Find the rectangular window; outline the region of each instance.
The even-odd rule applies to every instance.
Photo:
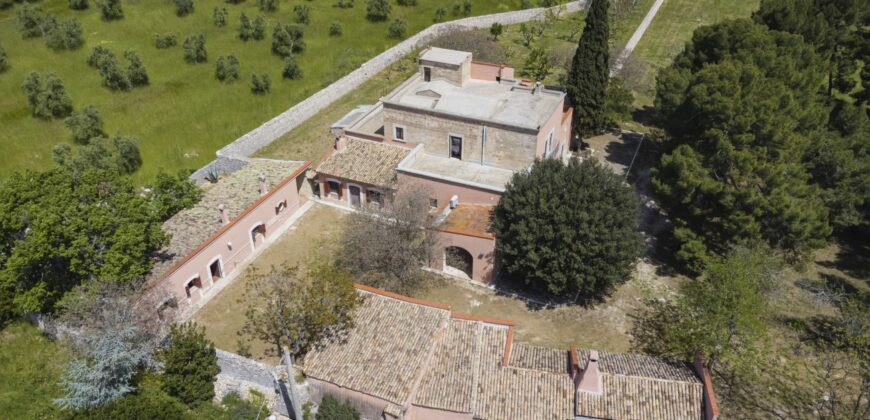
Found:
[[[341,196],[341,185],[339,182],[335,181],[328,181],[327,185],[329,190],[328,193],[331,194],[336,194],[337,196]]]
[[[376,190],[370,189],[368,190],[367,191],[367,196],[368,200],[370,203],[374,203],[380,206],[383,204],[382,201],[382,196],[380,192]]]
[[[424,81],[426,82],[430,82],[431,80],[431,68],[429,67],[424,67]]]
[[[462,159],[462,142],[463,138],[461,136],[451,135],[449,137],[449,148],[450,158]]]
[[[397,140],[401,141],[405,141],[405,128],[401,126],[394,126],[394,139]]]

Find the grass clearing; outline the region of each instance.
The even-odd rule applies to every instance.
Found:
[[[329,127],[353,109],[360,105],[376,103],[380,97],[384,96],[394,89],[417,71],[414,58],[416,54],[412,53],[372,77],[352,92],[335,101],[332,105],[319,112],[292,130],[256,153],[255,156],[277,159],[316,161],[323,156],[326,151],[332,147],[334,140]]]
[[[195,13],[177,18],[173,2],[123,2],[124,20],[103,23],[95,5],[84,11],[70,11],[67,0],[47,0],[37,4],[63,21],[74,16],[82,23],[86,43],[76,51],[55,52],[46,47],[42,38],[21,39],[15,14],[22,4],[0,11],[0,37],[11,67],[0,75],[0,162],[0,177],[19,170],[45,168],[51,164],[51,148],[59,142],[70,142],[70,135],[61,120],[44,121],[32,117],[20,87],[29,71],[53,72],[63,80],[77,110],[92,103],[101,111],[108,134],[118,132],[138,137],[144,164],[135,177],[141,182],[151,178],[160,167],[170,170],[199,167],[213,159],[216,150],[326,86],[399,41],[388,37],[388,27],[394,18],[406,20],[409,35],[432,24],[435,9],[446,6],[439,0],[419,0],[416,7],[402,7],[393,3],[390,20],[373,24],[365,19],[365,1],[360,0],[350,9],[334,8],[334,1],[315,2],[300,0],[281,2],[278,12],[260,13],[255,0],[233,5],[220,0],[195,0]],[[114,92],[104,87],[98,71],[86,65],[86,58],[97,44],[109,47],[126,68],[123,52],[130,48],[139,53],[150,77],[151,85],[127,92]],[[282,59],[271,53],[271,34],[274,22],[289,23],[294,21],[293,8],[296,4],[310,7],[310,22],[306,27],[306,50],[296,57],[306,76],[298,81],[281,79]],[[268,20],[266,38],[261,41],[241,42],[236,33],[242,11],[251,19],[262,13]],[[234,53],[241,62],[241,79],[224,85],[214,78],[214,64],[217,57]],[[208,63],[193,65],[184,62],[182,44],[185,36],[205,34]],[[519,9],[520,0],[474,0],[472,16]],[[272,81],[271,93],[255,96],[249,91],[253,72],[270,74]],[[154,45],[154,35],[172,32],[178,36],[178,46],[158,51]],[[214,7],[225,7],[229,13],[226,27],[215,27],[212,16]],[[335,21],[342,23],[343,36],[329,37],[329,25]],[[462,17],[452,15],[448,9],[447,20]]]
[[[585,346],[614,351],[627,351],[630,346],[631,315],[646,297],[670,294],[679,282],[678,278],[654,275],[655,270],[647,264],[641,264],[635,277],[617,290],[607,302],[593,307],[567,306],[551,309],[541,309],[521,299],[505,295],[491,289],[471,285],[465,281],[433,276],[432,282],[412,296],[452,305],[453,311],[512,320],[516,323],[516,340],[526,343],[567,349],[572,346]],[[262,271],[286,263],[293,264],[303,262],[309,258],[327,258],[337,249],[345,212],[328,206],[316,205],[270,247],[263,252],[251,265]],[[236,352],[240,338],[248,344],[254,358],[271,362],[277,361],[276,357],[265,354],[270,344],[237,335],[245,320],[243,312],[246,305],[243,298],[247,274],[242,274],[205,305],[192,319],[206,328],[206,334],[219,348]]]
[[[37,327],[24,321],[17,321],[0,330],[0,385],[0,417],[11,419],[46,419],[59,417],[60,410],[52,404],[52,399],[61,396],[62,391],[59,385],[59,380],[66,365],[68,355],[58,343],[45,337]]]
[[[655,93],[655,80],[658,70],[670,64],[673,57],[683,50],[686,42],[690,41],[694,30],[701,26],[708,25],[728,19],[747,18],[758,8],[760,0],[666,0],[660,9],[632,54],[633,59],[626,66],[638,66],[636,80],[627,80],[627,84],[635,91],[635,107],[652,106]]]
[[[279,358],[272,355],[267,355],[266,350],[272,348],[271,344],[258,340],[252,340],[238,334],[245,321],[244,312],[248,304],[244,299],[245,286],[251,266],[263,272],[285,264],[300,264],[311,258],[322,258],[331,255],[336,248],[342,224],[341,220],[345,212],[331,207],[315,205],[268,248],[257,257],[244,272],[239,275],[194,315],[193,320],[205,327],[207,337],[215,343],[216,347],[233,352],[237,352],[239,339],[248,344],[253,358],[270,362],[277,362]]]

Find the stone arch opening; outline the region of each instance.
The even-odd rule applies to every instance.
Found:
[[[474,260],[472,254],[463,248],[455,246],[451,246],[446,248],[445,249],[445,258],[444,271],[450,274],[466,277],[470,279],[473,277],[473,266]]]

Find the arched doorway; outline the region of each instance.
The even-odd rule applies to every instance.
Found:
[[[252,227],[251,234],[252,245],[254,249],[255,248],[262,244],[265,240],[266,228],[264,224],[259,224],[253,228]]]
[[[462,277],[466,277],[470,279],[473,277],[473,256],[468,251],[463,248],[454,246],[445,248],[445,256],[444,271],[449,274],[456,275]]]

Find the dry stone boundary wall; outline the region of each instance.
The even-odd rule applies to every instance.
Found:
[[[416,49],[425,46],[435,38],[457,31],[487,28],[494,23],[500,23],[506,25],[544,19],[547,11],[546,7],[529,9],[472,17],[453,21],[434,24],[371,59],[352,72],[217,151],[217,159],[194,173],[190,178],[201,183],[210,173],[228,173],[240,169],[251,155],[270,144],[337,100],[349,93],[373,76]],[[580,11],[586,7],[588,0],[578,0],[554,7],[553,11],[568,13]]]

